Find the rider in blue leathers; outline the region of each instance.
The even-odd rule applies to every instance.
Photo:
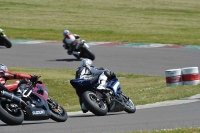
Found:
[[[103,89],[107,89],[106,86],[106,84],[107,80],[113,78],[117,76],[112,72],[108,70],[103,68],[99,68],[92,66],[92,60],[88,59],[83,59],[80,64],[80,67],[77,68],[76,73],[76,78],[78,78],[94,81],[94,82],[97,81],[98,83],[98,85],[96,89],[102,90]],[[80,95],[79,98],[82,110],[84,113],[88,111],[88,110],[84,105],[81,100]]]

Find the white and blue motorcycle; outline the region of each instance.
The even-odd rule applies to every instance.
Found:
[[[114,112],[125,111],[128,113],[135,113],[136,111],[136,107],[130,98],[125,95],[121,90],[120,82],[119,82],[117,77],[109,81],[108,82],[106,88],[109,88],[105,90],[98,90],[96,89],[97,85],[98,84],[94,83],[90,80],[78,79],[74,79],[70,80],[71,85],[73,86],[76,91],[77,94],[89,111],[98,116],[103,116],[107,114],[107,112]]]

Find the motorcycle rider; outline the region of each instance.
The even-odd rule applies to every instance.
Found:
[[[6,91],[14,91],[18,89],[18,87],[19,81],[16,81],[10,84],[6,84],[6,81],[9,80],[18,79],[22,79],[26,78],[32,80],[33,82],[37,80],[38,76],[32,76],[28,74],[15,73],[8,71],[8,69],[6,65],[2,64],[0,64],[0,83],[1,89],[2,89]]]
[[[64,38],[63,40],[63,44],[64,42],[63,47],[66,49],[68,49],[68,52],[67,52],[69,55],[74,54],[78,56],[79,54],[77,50],[78,50],[80,44],[84,43],[84,40],[81,39],[79,35],[75,34],[71,34],[69,30],[64,30],[63,33]]]
[[[102,68],[99,68],[92,66],[92,60],[88,59],[83,59],[80,64],[80,67],[77,68],[76,73],[76,78],[84,79],[89,80],[93,81],[91,82],[96,82],[97,80],[98,85],[96,89],[101,90],[105,90],[110,91],[110,90],[106,88],[106,82],[111,79],[115,78],[116,76],[113,72],[108,70],[109,69],[105,69],[101,67]],[[88,110],[82,102],[81,100],[81,96],[79,96],[79,99],[83,113],[86,113]]]

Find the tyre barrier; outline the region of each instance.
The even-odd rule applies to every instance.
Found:
[[[166,86],[172,86],[189,85],[196,85],[200,83],[199,72],[198,67],[185,67],[187,68],[177,69],[170,69],[165,71],[166,79]]]
[[[166,79],[166,86],[178,86],[182,85],[182,73],[181,69],[170,69],[165,71]]]
[[[199,76],[199,74],[198,67],[188,67],[186,68],[182,68],[182,79],[183,85],[196,85],[200,83]]]

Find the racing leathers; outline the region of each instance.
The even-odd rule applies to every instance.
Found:
[[[105,89],[105,85],[107,80],[107,76],[104,73],[105,69],[103,68],[97,68],[93,66],[87,66],[83,67],[79,67],[77,70],[76,74],[76,78],[84,79],[93,81],[94,83],[98,78],[98,82],[99,86],[98,85],[97,89]]]
[[[18,87],[19,81],[16,81],[12,83],[8,84],[6,82],[7,80],[20,79],[26,78],[28,79],[32,79],[32,76],[27,74],[13,73],[9,71],[1,70],[0,71],[0,84],[4,85],[7,89],[9,91],[14,91],[18,89]]]

